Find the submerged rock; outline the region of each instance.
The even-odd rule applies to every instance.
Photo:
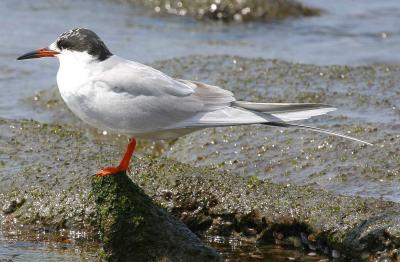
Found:
[[[163,158],[156,159],[139,154],[133,160],[131,178],[154,201],[176,215],[190,228],[199,234],[239,238],[247,242],[270,243],[298,247],[340,258],[387,257],[396,259],[400,241],[400,205],[392,202],[366,198],[339,196],[307,186],[278,185],[252,177],[245,178],[203,167],[194,167]],[[133,184],[125,177],[118,176],[107,179],[95,180],[92,188],[92,176],[99,167],[116,162],[120,154],[114,140],[106,140],[93,136],[86,131],[67,126],[51,125],[30,121],[0,120],[0,158],[4,162],[0,169],[0,205],[7,211],[0,216],[3,234],[14,237],[25,238],[55,234],[66,240],[80,238],[84,240],[98,239],[98,229],[111,236],[125,225],[129,225],[125,233],[140,232],[134,225],[149,226],[144,224],[155,220],[143,221],[139,216],[132,220],[125,220],[127,214],[138,209],[145,215],[151,213],[163,217],[166,213],[155,207],[146,207],[151,201]],[[142,202],[138,203],[121,195],[138,194]],[[105,251],[111,250],[119,241],[113,242],[105,239]],[[130,206],[122,213],[118,205]],[[171,220],[172,226],[180,224]],[[119,254],[117,250],[109,256]],[[131,235],[134,242],[137,235]]]
[[[157,13],[163,13],[184,16],[188,15],[200,19],[205,19],[229,21],[266,21],[279,20],[291,17],[314,16],[318,15],[322,12],[315,8],[307,7],[294,0],[244,0],[240,1],[236,0],[149,0],[120,0],[122,1],[147,7]]]

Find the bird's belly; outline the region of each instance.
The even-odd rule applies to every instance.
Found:
[[[85,122],[94,127],[104,130],[117,133],[140,133],[143,126],[146,127],[145,123],[142,123],[142,121],[129,113],[127,109],[117,103],[113,103],[112,101],[105,101],[101,103],[93,103],[93,101],[88,101],[87,97],[66,97],[65,101],[72,112]]]
[[[188,128],[177,129],[169,127],[179,121],[185,118],[185,114],[180,114],[176,112],[167,112],[163,111],[162,106],[163,100],[159,101],[159,108],[149,108],[148,104],[156,104],[142,99],[134,99],[116,94],[86,93],[78,92],[73,95],[67,94],[61,94],[69,109],[82,120],[92,126],[100,129],[115,133],[121,133],[131,135],[136,137],[140,137],[156,139],[166,139],[175,138],[194,131],[194,129]]]

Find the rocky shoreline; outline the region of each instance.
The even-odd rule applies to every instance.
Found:
[[[154,201],[177,217],[193,231],[200,235],[234,237],[253,243],[272,243],[316,251],[335,258],[358,259],[386,258],[397,259],[397,250],[400,244],[400,205],[392,202],[354,197],[338,196],[328,192],[307,187],[280,185],[258,180],[254,177],[244,178],[228,173],[223,173],[207,168],[197,168],[163,158],[156,159],[145,155],[140,155],[133,160],[131,178]],[[1,120],[1,159],[13,157],[4,163],[1,170],[2,176],[0,203],[3,208],[1,222],[4,234],[15,232],[20,238],[44,229],[55,234],[60,234],[67,231],[83,232],[81,237],[98,239],[99,222],[108,220],[98,216],[95,194],[96,189],[91,185],[96,167],[112,162],[118,155],[110,145],[106,145],[88,135],[85,131],[65,127],[42,124],[32,121]],[[113,178],[105,178],[102,183],[112,185]]]
[[[178,218],[195,234],[204,238],[234,239],[252,246],[278,246],[323,255],[322,259],[378,261],[398,261],[400,242],[400,204],[383,198],[343,196],[335,188],[321,189],[332,178],[337,187],[344,187],[352,181],[361,181],[369,184],[380,180],[394,186],[399,169],[397,124],[389,120],[398,118],[395,84],[398,78],[399,67],[381,65],[362,67],[301,65],[275,60],[251,59],[225,56],[203,57],[194,56],[159,62],[154,66],[174,76],[218,84],[235,92],[239,99],[260,100],[334,103],[345,109],[344,113],[317,120],[313,124],[348,130],[360,137],[374,143],[376,147],[366,147],[327,137],[302,134],[299,143],[297,131],[284,131],[254,127],[237,127],[229,129],[213,129],[195,133],[178,140],[160,143],[142,142],[131,164],[131,190],[123,190],[130,180],[113,178],[96,181],[93,175],[100,167],[116,163],[128,139],[123,136],[106,134],[87,127],[74,117],[59,99],[57,90],[46,90],[29,99],[34,111],[49,112],[49,124],[28,120],[14,120],[0,119],[0,197],[2,233],[5,237],[39,241],[72,242],[84,251],[88,244],[96,250],[103,246],[103,251],[97,252],[96,259],[113,260],[118,250],[104,236],[117,237],[121,235],[103,225],[120,225],[118,215],[125,213],[111,207],[124,195],[128,202],[134,199],[129,192],[135,192],[163,214],[160,223]],[[374,110],[385,117],[376,122],[362,120],[361,110]],[[208,254],[216,254],[201,243],[194,234],[189,233],[191,240],[187,241]],[[242,260],[257,261],[264,256],[259,252],[252,257],[245,254]],[[127,233],[143,220],[128,220]],[[136,210],[127,208],[129,217],[142,217]],[[371,90],[380,89],[376,96],[369,96]],[[158,226],[156,220],[149,219],[151,225]],[[100,206],[113,212],[102,212]],[[217,260],[216,256],[210,256],[209,261]],[[344,116],[351,113],[354,118]],[[226,258],[220,253],[221,260]],[[232,154],[236,150],[241,154]]]
[[[398,202],[400,198],[399,188],[400,162],[399,153],[400,147],[398,131],[400,127],[398,120],[400,113],[398,88],[395,84],[400,82],[400,67],[395,65],[376,65],[355,67],[343,66],[325,66],[298,64],[277,60],[254,59],[232,56],[191,56],[156,62],[153,66],[177,78],[191,79],[221,86],[234,92],[238,100],[281,102],[314,102],[334,105],[338,110],[322,117],[313,118],[303,123],[351,135],[374,144],[376,146],[368,147],[342,139],[307,131],[253,126],[208,129],[190,134],[175,141],[151,142],[140,140],[139,151],[154,155],[161,155],[194,166],[213,166],[222,171],[229,171],[242,176],[256,176],[276,183],[309,185],[346,195],[372,196]],[[83,128],[88,127],[70,113],[61,100],[57,88],[41,91],[28,101],[37,112],[44,111],[51,122],[63,124],[70,123]],[[102,130],[92,132],[101,134]]]

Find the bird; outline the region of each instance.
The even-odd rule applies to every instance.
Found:
[[[105,131],[129,135],[130,139],[127,148],[119,165],[102,168],[95,175],[100,176],[107,176],[128,171],[131,157],[134,152],[137,138],[162,139],[174,139],[195,131],[206,128],[258,124],[278,127],[307,129],[360,142],[364,144],[373,145],[365,141],[328,130],[315,127],[292,123],[292,121],[302,120],[327,113],[336,110],[332,105],[313,103],[260,103],[236,100],[232,92],[217,86],[196,81],[174,78],[149,66],[114,55],[96,33],[86,28],[76,28],[63,33],[50,45],[27,53],[17,58],[18,60],[47,57],[57,57],[59,61],[59,68],[57,74],[57,85],[62,98],[71,111],[88,124]]]

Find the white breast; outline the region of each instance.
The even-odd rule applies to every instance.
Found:
[[[102,64],[97,61],[90,55],[84,52],[79,52],[64,50],[58,57],[60,62],[60,66],[57,75],[57,83],[62,98],[71,111],[81,119],[91,125],[103,129],[107,129],[101,122],[101,116],[93,113],[93,108],[91,108],[90,101],[96,94],[95,90],[92,87],[92,79],[102,73],[102,71],[106,70]]]
[[[64,50],[58,57],[60,62],[60,66],[57,75],[57,82],[61,95],[67,104],[71,96],[75,95],[82,85],[83,85],[90,79],[92,75],[98,72],[93,65],[93,57],[88,54],[84,52],[79,52]]]

